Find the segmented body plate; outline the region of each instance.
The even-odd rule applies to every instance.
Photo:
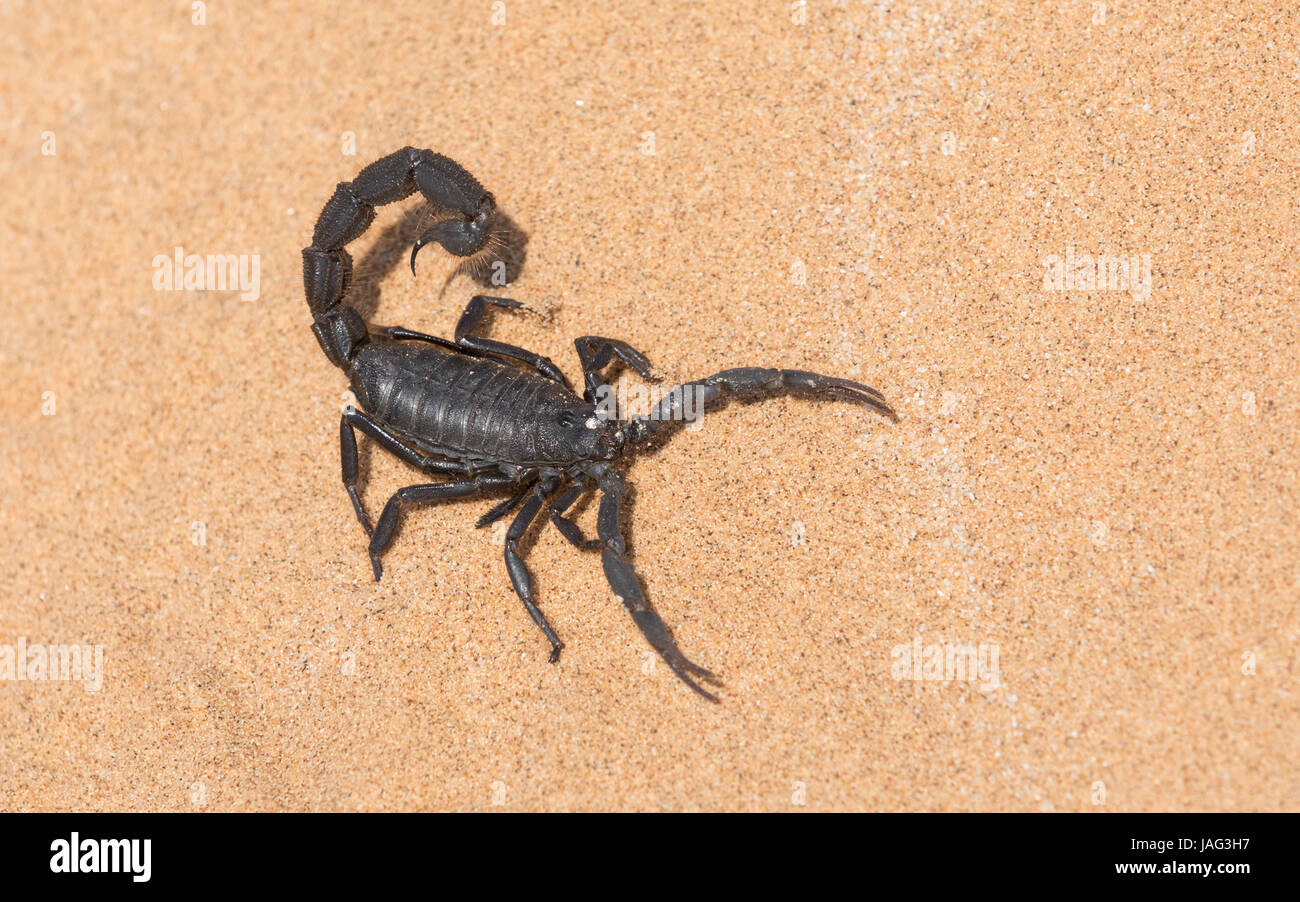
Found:
[[[539,374],[490,358],[451,353],[432,346],[373,342],[361,348],[351,368],[353,392],[368,413],[425,452],[474,463],[507,463],[525,466],[574,464],[577,459],[551,460],[541,431],[568,409],[576,417],[589,417],[593,408],[563,386]]]

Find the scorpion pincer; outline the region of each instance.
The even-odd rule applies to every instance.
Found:
[[[411,269],[421,247],[434,242],[456,257],[473,258],[489,245],[497,218],[495,200],[464,167],[439,153],[407,147],[366,166],[353,181],[339,184],[317,219],[311,245],[302,251],[306,299],[314,316],[313,331],[327,358],[346,373],[360,408],[345,407],[340,426],[342,479],[358,520],[366,531],[375,580],[382,576],[381,558],[391,544],[404,507],[489,493],[512,493],[477,521],[483,527],[517,510],[505,535],[505,564],[515,592],[551,645],[550,662],[557,661],[563,644],[536,603],[531,578],[517,546],[543,510],[561,534],[580,549],[600,551],[606,579],[644,637],[679,678],[704,697],[717,700],[695,681],[719,682],[713,674],[685,657],[648,601],[629,560],[619,520],[626,490],[623,469],[633,454],[682,424],[684,406],[726,400],[727,395],[797,393],[858,402],[896,420],[880,392],[855,382],[804,371],[748,367],[725,370],[667,391],[647,414],[621,417],[598,404],[610,391],[601,373],[615,358],[647,380],[656,381],[647,356],[620,340],[586,335],[575,340],[585,385],[580,397],[551,361],[535,352],[473,334],[491,308],[521,309],[516,300],[482,295],[471,297],[450,340],[399,327],[369,328],[355,309],[344,304],[351,277],[351,260],[344,247],[368,229],[378,206],[402,200],[418,190],[441,215],[411,249]],[[441,480],[402,487],[389,499],[373,527],[358,492],[357,430],[427,475]],[[566,511],[594,489],[600,491],[596,538],[590,540]]]

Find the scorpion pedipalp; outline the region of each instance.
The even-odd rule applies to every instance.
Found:
[[[664,432],[678,428],[690,421],[685,409],[689,403],[701,408],[725,396],[742,397],[748,393],[755,400],[782,394],[804,394],[860,403],[897,422],[897,415],[876,389],[850,380],[805,371],[754,367],[745,367],[721,371],[705,378],[684,383],[667,390],[660,401],[647,416],[633,418],[628,439],[633,446],[644,445]]]

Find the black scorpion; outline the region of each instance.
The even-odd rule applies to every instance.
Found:
[[[504,561],[516,594],[551,645],[550,662],[557,662],[562,643],[536,603],[529,573],[517,545],[544,508],[557,529],[579,549],[600,551],[607,581],[644,636],[677,676],[705,698],[717,700],[692,678],[719,684],[715,675],[686,658],[647,599],[629,560],[619,521],[626,487],[619,464],[680,422],[687,402],[708,403],[728,393],[806,393],[859,402],[897,419],[878,391],[855,382],[804,371],[749,367],[726,370],[673,388],[645,414],[622,418],[597,405],[610,391],[600,372],[616,358],[647,380],[656,381],[647,357],[623,341],[591,335],[575,339],[586,386],[580,398],[551,360],[528,350],[472,334],[491,308],[522,308],[516,300],[480,295],[472,297],[457,324],[453,341],[398,327],[370,329],[356,310],[343,304],[351,278],[351,260],[344,248],[370,226],[377,206],[400,201],[418,190],[441,216],[411,248],[411,269],[422,246],[435,242],[457,257],[471,258],[487,249],[499,216],[494,199],[465,168],[443,155],[407,147],[366,166],[352,182],[340,183],[318,217],[311,245],[302,251],[306,299],[314,316],[313,331],[328,359],[346,373],[361,408],[345,407],[340,427],[342,478],[357,517],[370,538],[369,553],[377,581],[404,506],[514,489],[514,493],[478,520],[480,528],[518,510],[505,535]],[[403,487],[389,499],[373,528],[359,496],[356,429],[416,469],[449,479]],[[600,490],[596,539],[589,539],[565,512],[594,487]]]

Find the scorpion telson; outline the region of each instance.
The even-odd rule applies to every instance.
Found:
[[[382,556],[390,545],[405,507],[496,492],[514,492],[477,521],[481,528],[517,510],[505,535],[504,561],[515,592],[551,645],[550,662],[557,661],[563,645],[536,603],[531,578],[517,547],[532,523],[544,513],[562,535],[580,549],[600,552],[607,581],[644,636],[678,677],[705,698],[716,701],[696,680],[719,684],[714,674],[686,659],[647,600],[629,559],[620,523],[626,486],[621,467],[633,451],[667,435],[681,419],[688,396],[701,405],[734,395],[796,393],[857,402],[896,420],[880,392],[853,381],[803,371],[750,367],[725,370],[667,391],[647,414],[625,417],[598,414],[596,403],[611,389],[600,373],[616,360],[649,381],[657,381],[646,356],[623,341],[591,335],[575,339],[584,379],[582,397],[549,359],[526,349],[473,335],[491,308],[518,309],[524,306],[511,298],[472,296],[450,340],[399,327],[369,328],[356,310],[343,304],[351,277],[351,260],[344,247],[368,229],[377,206],[401,200],[418,190],[443,217],[416,240],[410,262],[426,244],[436,243],[457,257],[473,257],[489,245],[496,215],[494,198],[463,167],[443,155],[407,147],[366,166],[353,181],[339,184],[316,222],[311,245],[302,251],[306,298],[314,317],[313,331],[328,359],[346,373],[361,409],[345,407],[340,427],[342,479],[358,520],[366,531],[375,580],[382,576]],[[423,473],[445,479],[403,487],[390,498],[373,526],[358,493],[357,430]],[[589,538],[565,512],[590,491],[600,491],[596,538]]]

